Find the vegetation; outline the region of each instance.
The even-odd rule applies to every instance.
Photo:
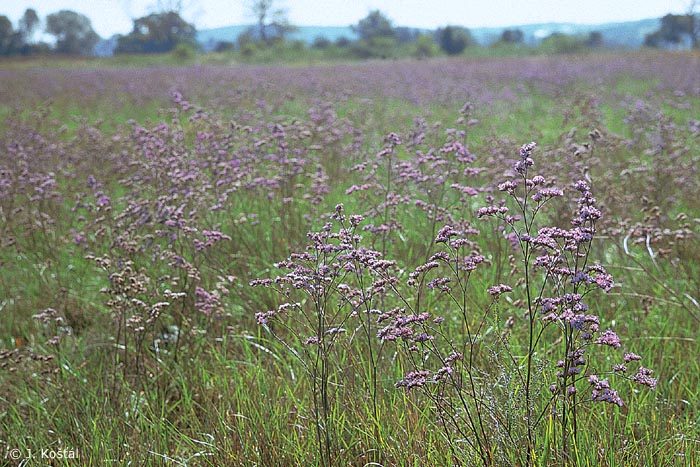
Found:
[[[685,15],[680,15],[668,14],[661,19],[661,25],[658,30],[645,36],[645,45],[651,47],[660,47],[664,45],[678,45],[685,40],[689,41],[695,50],[700,46],[700,21],[693,11],[689,14]]]
[[[489,44],[479,44],[467,27],[449,25],[430,31],[393,25],[391,19],[379,10],[370,11],[367,16],[351,27],[357,39],[340,38],[333,42],[321,36],[309,43],[289,38],[298,29],[289,22],[286,11],[278,6],[274,0],[251,0],[247,6],[256,23],[237,35],[205,48],[221,56],[211,58],[219,61],[222,55],[236,61],[264,63],[269,62],[317,61],[370,59],[425,58],[437,55],[520,55],[581,53],[611,46],[601,31],[591,31],[584,35],[572,35],[555,32],[540,40],[528,39],[526,44],[524,32],[518,29],[504,29],[496,40]],[[46,31],[56,37],[55,45],[34,42],[33,37],[40,20],[35,11],[29,8],[19,21],[16,31],[7,16],[0,16],[0,56],[49,54],[54,53],[63,55],[160,54],[178,50],[177,57],[189,57],[201,51],[196,39],[196,27],[181,17],[182,1],[159,1],[155,10],[149,15],[135,19],[131,33],[113,37],[95,48],[99,38],[93,30],[89,19],[78,13],[67,10],[49,15],[46,20]],[[668,14],[660,20],[660,29],[646,35],[644,46],[654,48],[697,48],[700,35],[700,23],[696,11],[697,2],[692,2],[687,15]]]
[[[55,36],[56,40],[55,51],[60,54],[75,55],[91,55],[99,37],[92,28],[90,20],[85,16],[69,10],[62,10],[57,13],[49,15],[46,20],[46,31]]]
[[[246,31],[243,38],[238,40],[249,41],[253,41],[258,40],[267,45],[276,42],[283,42],[288,34],[296,29],[288,21],[285,10],[280,8],[275,8],[275,0],[255,0],[250,3],[249,9],[256,20],[256,26]]]
[[[196,47],[196,31],[195,26],[184,21],[178,13],[171,11],[164,13],[156,13],[134,20],[133,30],[129,35],[119,37],[115,53],[163,53],[172,51],[177,45]]]
[[[436,39],[441,49],[448,55],[457,55],[462,53],[467,47],[475,44],[475,42],[468,30],[465,28],[453,26],[449,26],[438,29],[436,33]]]
[[[9,63],[0,76],[0,404],[0,450],[7,465],[29,465],[46,452],[52,465],[389,465],[570,466],[699,465],[700,456],[698,343],[700,256],[700,173],[699,78],[691,54],[645,53],[636,54],[382,61],[301,66],[265,65],[117,66],[119,62],[58,61],[40,66]]]

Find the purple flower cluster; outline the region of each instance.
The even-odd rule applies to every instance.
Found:
[[[623,401],[618,394],[616,390],[612,389],[607,379],[600,379],[596,374],[591,374],[588,379],[588,381],[592,387],[591,394],[591,399],[595,401],[604,402],[616,405],[620,407],[624,405]]]

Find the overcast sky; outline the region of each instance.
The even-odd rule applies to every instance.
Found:
[[[668,13],[685,13],[690,0],[318,0],[277,0],[276,4],[286,9],[291,23],[298,25],[315,25],[344,26],[355,24],[373,9],[379,9],[391,19],[394,25],[427,28],[434,28],[450,24],[470,27],[505,26],[552,22],[569,22],[593,24],[660,17]],[[159,4],[174,4],[178,0],[0,0],[0,15],[6,15],[16,28],[18,20],[27,8],[34,8],[42,20],[49,14],[65,9],[75,11],[89,17],[96,32],[103,37],[130,32],[134,19],[155,11]],[[179,0],[184,7],[182,16],[201,30],[224,26],[252,23],[253,19],[249,12],[250,0]]]

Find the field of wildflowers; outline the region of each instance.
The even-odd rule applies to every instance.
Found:
[[[700,344],[700,56],[682,53],[378,62],[305,66],[63,67],[2,66],[0,77],[0,457],[9,465],[341,466],[459,465],[464,466],[700,466]]]

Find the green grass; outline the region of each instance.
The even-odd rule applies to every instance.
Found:
[[[384,147],[383,136],[392,131],[407,135],[418,116],[427,119],[426,146],[437,151],[445,141],[445,129],[456,128],[462,101],[450,107],[438,102],[422,106],[396,98],[355,96],[332,103],[334,112],[363,132],[358,153],[347,154],[350,138],[324,143],[323,132],[338,128],[327,122],[320,131],[309,121],[308,108],[316,96],[298,95],[292,99],[270,94],[282,104],[270,116],[252,108],[211,110],[209,119],[172,122],[166,95],[143,102],[129,96],[75,100],[56,95],[51,104],[28,102],[19,115],[2,106],[2,144],[17,140],[35,152],[56,144],[30,168],[38,172],[54,172],[61,198],[31,202],[31,189],[2,199],[2,236],[16,241],[0,250],[0,407],[0,456],[11,450],[78,449],[80,460],[62,459],[52,465],[294,465],[319,465],[313,397],[313,377],[289,348],[255,323],[254,313],[276,308],[282,298],[266,289],[248,287],[249,280],[277,275],[273,265],[304,246],[306,230],[322,227],[336,203],[343,202],[347,213],[363,212],[385,200],[383,192],[346,195],[347,186],[362,183],[376,161],[377,184],[392,185],[405,196],[419,196],[468,217],[484,201],[480,197],[463,205],[455,191],[428,191],[430,184],[399,185],[373,156]],[[479,123],[467,129],[466,142],[484,171],[472,179],[476,187],[497,182],[523,142],[538,141],[538,166],[564,186],[570,165],[581,164],[568,145],[587,141],[587,132],[597,127],[607,135],[589,160],[594,192],[610,205],[609,220],[594,253],[615,276],[617,288],[589,299],[605,328],[612,327],[660,380],[654,393],[623,382],[616,386],[627,404],[621,408],[596,403],[581,411],[579,437],[571,466],[700,465],[700,368],[697,330],[698,226],[700,207],[691,195],[668,183],[668,193],[678,199],[671,212],[685,211],[691,223],[686,239],[663,237],[652,251],[671,250],[652,259],[644,243],[628,241],[629,256],[622,245],[632,225],[645,219],[640,195],[654,193],[643,177],[618,177],[630,160],[653,160],[623,142],[634,135],[623,120],[629,113],[624,96],[644,100],[676,121],[683,144],[693,148],[680,161],[690,163],[698,147],[697,137],[681,126],[700,109],[698,96],[684,98],[685,108],[670,91],[647,97],[660,83],[655,77],[642,80],[626,75],[600,86],[580,82],[556,93],[533,86],[512,99],[474,108]],[[356,336],[334,349],[329,406],[335,465],[450,465],[457,462],[441,430],[430,398],[393,387],[411,365],[394,347],[381,348],[376,396],[378,420],[373,419],[369,343]],[[267,154],[282,150],[268,139],[260,150],[244,131],[232,130],[229,121],[245,111],[252,112],[251,129],[262,133],[273,122],[286,124],[290,154],[324,167],[331,178],[329,192],[318,205],[294,196],[309,186],[314,166],[282,179],[278,191],[268,199],[266,187],[244,191],[244,183],[255,184],[252,175],[230,194],[226,210],[209,209],[223,188],[207,187],[201,200],[180,192],[177,202],[197,211],[192,221],[198,232],[179,232],[180,238],[172,243],[157,234],[158,222],[136,227],[118,217],[133,202],[143,202],[157,215],[157,197],[182,187],[164,176],[173,168],[139,166],[126,122],[132,118],[147,129],[164,120],[169,126],[168,154],[210,157],[214,150],[195,153],[197,130],[232,136],[227,151],[252,152],[272,175],[276,168],[261,161]],[[364,223],[395,219],[406,228],[388,238],[363,232],[364,240],[404,263],[403,277],[435,251],[433,240],[439,224],[408,204],[378,212]],[[169,305],[141,344],[118,322],[119,309],[101,289],[108,288],[127,259],[149,282],[145,290],[124,293],[125,299],[155,303],[168,289],[188,291],[187,297]],[[480,223],[476,245],[494,264],[472,278],[468,302],[476,315],[492,303],[485,289],[498,282],[517,282],[518,261],[509,261],[508,243],[493,234],[493,225]],[[221,299],[227,317],[193,316],[196,286],[212,292],[227,274],[236,276]],[[536,433],[537,466],[565,465],[559,453],[560,426],[547,420]],[[109,211],[72,210],[79,192],[91,193],[84,185],[88,174],[94,174],[113,201]],[[521,306],[503,298],[485,336],[499,335],[507,318],[514,315],[513,343],[526,335]],[[18,63],[16,68],[152,66],[152,61],[120,57],[111,61]],[[31,317],[48,306],[56,309],[72,329],[56,347],[44,343],[59,330],[57,323],[43,325]],[[181,256],[197,267],[198,278],[170,267],[153,247],[131,249],[119,234],[139,245],[141,241]],[[190,245],[204,229],[219,229],[233,238],[203,253]],[[163,327],[176,323],[186,331],[176,349],[163,344]],[[423,305],[436,314],[452,312],[454,306],[437,295],[425,295]],[[155,178],[140,190],[123,183],[142,170]],[[91,233],[88,250],[71,244],[71,229]],[[391,156],[397,161],[412,161],[416,150],[403,145]],[[522,388],[493,390],[506,403],[516,401]],[[658,218],[659,230],[680,228],[671,215]],[[86,255],[107,255],[111,264],[105,271]],[[522,459],[518,446],[502,456],[514,466]],[[463,327],[454,319],[447,335],[461,339]],[[89,224],[102,216],[106,230],[102,237]],[[31,131],[39,132],[49,144],[32,146]],[[570,210],[549,213],[551,220],[564,222]],[[316,131],[316,149],[308,149],[307,131]],[[40,226],[33,222],[41,211],[53,219]],[[365,172],[351,171],[349,166],[368,160]],[[618,358],[610,352],[597,359],[601,365]],[[208,182],[200,177],[190,187],[195,192]],[[210,103],[186,96],[205,110]],[[130,157],[134,164],[121,166],[120,157]],[[9,166],[17,161],[3,158],[0,163]],[[86,130],[99,125],[99,136]],[[153,350],[158,337],[163,351]],[[160,65],[174,65],[168,57]]]

